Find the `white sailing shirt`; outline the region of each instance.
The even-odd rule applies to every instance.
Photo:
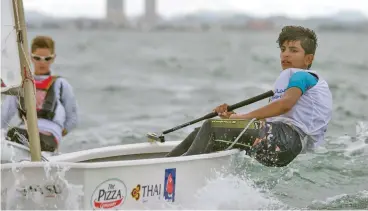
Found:
[[[282,97],[287,89],[293,87],[301,88],[302,95],[292,109],[286,113],[276,117],[268,118],[265,120],[272,122],[278,121],[286,123],[297,128],[296,129],[301,135],[303,149],[310,146],[315,147],[323,143],[328,124],[332,116],[332,105],[333,101],[331,92],[327,83],[317,72],[313,71],[294,68],[289,68],[281,72],[274,85],[274,96],[270,98],[270,102],[276,101]]]

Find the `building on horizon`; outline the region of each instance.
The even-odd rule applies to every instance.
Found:
[[[124,0],[106,0],[106,20],[109,22],[117,24],[126,24],[127,20],[127,18],[125,12],[125,4]]]
[[[155,27],[158,21],[157,6],[157,0],[145,0],[145,12],[143,18],[143,25],[147,28],[151,28]]]

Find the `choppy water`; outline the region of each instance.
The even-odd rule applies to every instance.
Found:
[[[145,133],[164,130],[206,114],[220,103],[234,103],[261,93],[269,89],[280,71],[279,52],[276,43],[278,32],[210,33],[154,33],[148,34],[131,32],[61,31],[29,31],[29,41],[37,34],[51,35],[56,41],[57,58],[54,68],[54,73],[64,75],[73,86],[78,99],[81,117],[79,127],[62,142],[61,151],[66,152],[103,146],[145,141]],[[334,114],[328,132],[327,143],[312,154],[300,155],[290,166],[283,168],[266,168],[246,158],[239,158],[235,176],[224,176],[209,184],[191,208],[198,209],[265,209],[278,208],[339,209],[368,208],[368,168],[367,125],[361,124],[358,128],[360,137],[356,138],[356,123],[367,121],[368,115],[368,98],[367,89],[368,63],[366,35],[346,33],[342,34],[322,33],[319,37],[319,46],[313,67],[329,82],[334,98]],[[193,126],[173,133],[166,138],[173,140],[182,139],[192,130]],[[238,110],[245,112],[265,104],[264,101]]]

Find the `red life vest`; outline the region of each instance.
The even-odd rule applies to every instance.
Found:
[[[1,78],[1,87],[6,87],[6,85]]]
[[[40,118],[51,120],[54,118],[55,114],[56,107],[57,105],[55,93],[53,87],[54,83],[59,76],[49,76],[49,77],[41,81],[35,81],[36,93],[36,101],[37,117]],[[19,115],[22,116],[22,115],[26,116],[26,112],[23,110],[25,109],[24,105],[24,99],[22,96],[20,99],[20,103],[21,107],[19,108],[18,106]],[[60,97],[61,95],[62,89],[61,91],[60,89]]]

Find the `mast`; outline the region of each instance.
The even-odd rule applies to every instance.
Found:
[[[24,97],[26,114],[26,120],[27,130],[29,138],[31,157],[31,161],[41,161],[41,151],[39,134],[38,125],[38,120],[36,110],[35,88],[33,75],[30,70],[30,63],[28,47],[27,34],[24,15],[23,0],[12,0],[14,13],[15,28],[17,33],[17,40],[21,71],[24,93]]]

